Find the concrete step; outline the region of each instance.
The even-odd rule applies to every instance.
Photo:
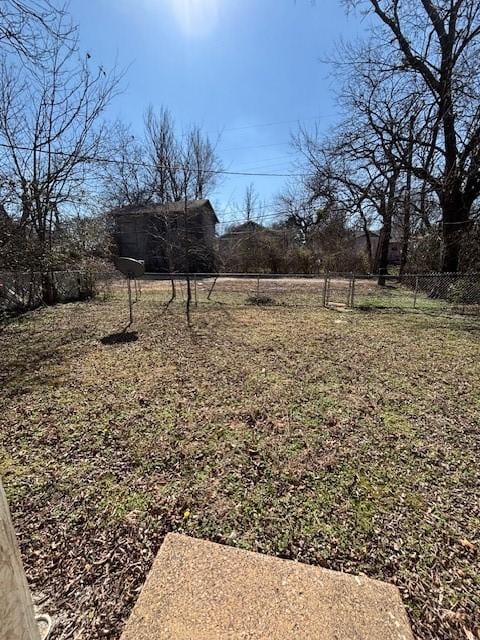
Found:
[[[296,640],[414,640],[398,589],[393,585],[361,576],[355,576],[233,548],[177,534],[167,534],[122,636],[123,640]]]

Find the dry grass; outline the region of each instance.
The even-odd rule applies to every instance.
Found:
[[[187,330],[180,306],[172,305],[166,313],[155,299],[145,295],[136,309],[138,338],[124,343],[100,339],[121,329],[127,314],[123,300],[72,304],[33,312],[8,324],[2,332],[1,395],[0,403],[1,449],[0,465],[33,590],[46,596],[45,608],[59,617],[54,638],[117,638],[164,534],[173,530],[249,549],[388,580],[398,584],[419,639],[470,639],[479,630],[478,525],[478,442],[480,418],[480,322],[465,318],[393,313],[339,313],[318,309],[200,306],[194,313],[194,328]]]

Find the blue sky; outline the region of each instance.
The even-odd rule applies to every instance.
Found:
[[[325,131],[336,122],[338,112],[328,66],[320,61],[334,51],[336,42],[353,38],[364,29],[358,17],[346,15],[340,0],[173,0],[71,0],[69,9],[80,26],[81,47],[91,54],[93,60],[108,66],[117,60],[120,67],[128,67],[125,79],[125,90],[110,107],[108,116],[120,118],[131,125],[135,134],[141,134],[144,109],[150,104],[159,107],[163,104],[171,110],[180,129],[194,123],[199,123],[214,141],[218,140],[218,151],[226,170],[283,173],[291,171],[295,155],[289,144],[291,132],[295,130],[298,122],[312,127],[316,120]],[[246,185],[253,182],[262,200],[267,204],[273,201],[286,180],[280,178],[226,176],[211,197],[223,220],[234,203],[241,202]]]

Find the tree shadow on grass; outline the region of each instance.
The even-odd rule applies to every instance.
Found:
[[[9,393],[15,395],[35,386],[53,384],[62,378],[64,374],[60,367],[64,362],[81,356],[84,349],[85,335],[85,329],[84,325],[76,326],[71,322],[68,326],[64,327],[49,321],[48,325],[35,326],[32,322],[34,311],[21,316],[0,329],[0,342],[2,342],[2,355],[0,367],[0,388],[4,385],[9,388]]]
[[[131,331],[123,330],[123,331],[105,336],[101,338],[100,342],[105,345],[109,345],[124,344],[134,342],[138,340],[138,331]]]
[[[0,310],[0,333],[6,330],[8,326],[14,323],[20,323],[24,321],[29,319],[30,315],[39,309],[44,307],[37,307],[36,309],[24,310]]]
[[[407,316],[413,317],[417,320],[415,326],[420,329],[432,330],[433,326],[431,321],[432,317],[438,321],[444,320],[444,324],[435,324],[435,329],[445,328],[445,329],[454,327],[456,331],[470,333],[476,335],[480,335],[480,315],[475,312],[469,313],[467,312],[463,313],[458,311],[442,309],[436,310],[418,309],[387,306],[383,307],[379,306],[357,305],[354,310],[367,314]]]

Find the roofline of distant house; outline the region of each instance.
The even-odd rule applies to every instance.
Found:
[[[108,215],[116,217],[119,216],[130,216],[160,213],[181,213],[183,210],[183,201],[173,201],[175,202],[163,203],[155,203],[143,205],[126,205],[122,207],[118,207],[110,211]],[[187,200],[187,210],[192,210],[196,208],[208,207],[213,215],[214,216],[215,224],[219,224],[220,222],[212,205],[209,199]]]
[[[363,230],[359,230],[354,234],[354,238],[362,238],[366,236],[366,232]],[[374,236],[379,237],[379,232],[374,230],[368,230],[368,235],[370,236]]]
[[[398,230],[392,230],[390,241],[392,243],[398,243],[403,241],[399,234]],[[380,238],[381,229],[377,230],[369,230],[368,233],[370,237],[375,238]],[[362,229],[354,234],[354,239],[359,239],[366,238],[366,233]]]

